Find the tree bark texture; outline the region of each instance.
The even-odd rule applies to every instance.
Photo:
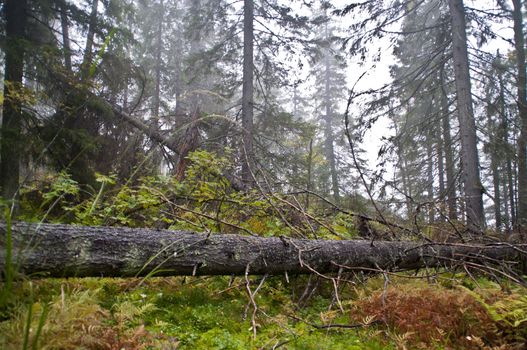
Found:
[[[526,62],[525,43],[523,25],[522,0],[513,0],[514,40],[517,58],[517,88],[518,98],[517,102],[521,124],[521,130],[518,139],[518,210],[517,221],[520,226],[527,226],[527,73]]]
[[[516,206],[514,192],[514,186],[512,164],[512,151],[508,148],[509,142],[509,126],[508,117],[506,109],[505,90],[503,76],[504,68],[501,62],[498,61],[498,68],[499,98],[500,132],[501,138],[499,141],[502,148],[501,154],[503,154],[506,167],[506,176],[502,176],[503,186],[503,192],[505,208],[506,209],[504,214],[506,219],[505,222],[510,222],[509,229],[516,226]],[[499,60],[499,50],[498,49],[497,54]]]
[[[333,117],[331,98],[331,75],[330,54],[330,50],[326,49],[324,58],[325,62],[325,86],[324,99],[325,111],[324,120],[325,124],[324,129],[324,142],[326,157],[330,167],[331,184],[333,197],[336,204],[339,204],[340,199],[340,195],[338,178],[334,145],[334,137],[332,121]],[[327,22],[325,28],[325,39],[329,44],[329,36]]]
[[[501,228],[502,224],[501,191],[500,186],[499,155],[499,150],[498,150],[500,139],[494,122],[492,119],[492,115],[488,111],[487,116],[487,130],[490,134],[489,149],[491,160],[490,170],[492,175],[494,195],[494,208],[495,226],[497,231],[499,232]],[[490,111],[491,109],[492,103],[490,100],[486,102],[488,105],[487,110]]]
[[[403,270],[431,267],[451,267],[458,264],[483,264],[507,261],[521,261],[520,250],[506,244],[480,245],[467,245],[455,244],[445,245],[398,241],[391,242],[383,241],[347,240],[336,241],[322,240],[292,239],[281,237],[266,238],[247,236],[216,234],[208,235],[179,231],[106,227],[88,227],[46,224],[33,224],[19,222],[12,225],[14,259],[20,271],[30,276],[61,277],[116,276],[125,277],[129,276],[206,275],[279,274],[285,273],[298,274],[317,272],[322,273],[334,272],[346,268],[360,270],[376,269]],[[0,269],[4,268],[6,253],[6,225],[0,224]]]
[[[161,0],[158,6],[159,15],[158,16],[159,20],[158,25],[156,36],[156,40],[155,65],[155,87],[153,99],[153,112],[154,118],[157,124],[159,124],[160,108],[160,101],[161,73],[162,60],[163,40],[163,27],[164,15],[165,9],[163,0]]]
[[[434,140],[432,135],[433,131],[431,129],[427,136],[426,150],[427,154],[426,164],[427,168],[427,199],[430,203],[434,203],[434,161],[433,146]],[[435,222],[435,205],[430,205],[428,209],[428,222],[431,224]]]
[[[249,184],[253,181],[251,173],[254,164],[253,141],[254,117],[253,116],[254,73],[254,20],[254,4],[253,0],[244,0],[244,34],[243,57],[243,76],[242,99],[242,171],[241,175],[244,182]]]
[[[15,97],[11,98],[11,96],[16,96],[17,89],[21,88],[23,80],[25,44],[23,42],[25,31],[27,15],[27,0],[7,0],[5,4],[6,33],[5,34],[5,63],[4,80],[9,83],[4,85],[4,95],[3,110],[1,130],[1,145],[0,156],[1,160],[0,171],[0,177],[1,195],[7,199],[11,199],[15,197],[18,191],[19,184],[20,162],[21,147],[20,142],[22,123],[22,111],[20,103]]]
[[[72,71],[71,47],[70,44],[69,25],[68,20],[68,11],[66,1],[59,2],[60,9],[61,23],[62,32],[63,46],[63,50],[65,67],[70,74]]]
[[[95,31],[97,24],[97,17],[99,0],[92,0],[91,10],[86,41],[86,45],[84,50],[84,54],[83,61],[81,69],[81,73],[83,80],[90,78],[89,76],[90,70],[93,60],[93,48],[95,36]]]
[[[442,133],[445,157],[446,183],[446,191],[448,211],[448,217],[452,220],[457,220],[457,206],[456,189],[455,168],[452,139],[451,134],[449,107],[445,71],[445,64],[442,64],[440,70],[441,91]]]
[[[449,4],[452,27],[453,59],[454,66],[457,97],[457,105],[460,128],[461,148],[462,172],[465,196],[465,203],[467,223],[473,230],[480,231],[484,228],[485,222],[482,197],[483,189],[480,179],[476,129],[472,101],[470,77],[467,44],[465,12],[464,9],[463,0],[449,0]]]

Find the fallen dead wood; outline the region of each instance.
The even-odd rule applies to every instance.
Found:
[[[106,227],[88,227],[46,224],[32,224],[19,222],[12,225],[13,248],[14,258],[19,270],[27,275],[54,277],[119,276],[172,275],[244,275],[247,271],[251,274],[298,274],[315,272],[324,273],[338,271],[347,268],[353,269],[398,271],[428,267],[451,267],[464,264],[468,266],[492,266],[496,270],[504,263],[509,270],[516,268],[524,257],[525,246],[514,246],[505,243],[481,244],[436,244],[401,241],[378,241],[374,242],[362,240],[312,240],[277,237],[268,238],[236,235],[213,234],[207,235],[190,232],[161,230]],[[0,269],[4,269],[6,253],[6,224],[0,224]]]

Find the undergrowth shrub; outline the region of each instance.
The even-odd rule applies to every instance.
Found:
[[[395,288],[390,286],[386,291],[375,292],[371,297],[357,301],[353,306],[352,317],[356,323],[368,317],[381,322],[397,333],[405,336],[406,340],[418,345],[419,348],[426,348],[432,344],[447,346],[454,348],[478,349],[482,341],[489,344],[494,343],[495,333],[494,323],[482,305],[471,295],[455,290],[450,290],[429,286],[421,287],[400,285]]]
[[[323,216],[324,207],[317,208],[313,203],[310,208],[303,208],[298,200],[284,194],[271,193],[267,190],[235,191],[230,182],[223,174],[233,167],[227,150],[224,155],[198,150],[188,155],[189,164],[184,178],[180,180],[171,176],[147,176],[120,183],[115,175],[96,174],[95,188],[80,185],[66,172],[51,174],[24,185],[21,195],[19,219],[26,221],[38,221],[77,224],[91,226],[115,226],[160,228],[203,232],[251,234],[265,236],[284,236],[330,238],[350,238],[357,235],[353,216],[346,214]]]
[[[505,291],[497,288],[489,289],[477,288],[473,290],[460,286],[464,292],[470,295],[479,302],[481,306],[485,309],[490,317],[494,322],[497,334],[506,341],[527,344],[527,294],[519,287],[515,287],[511,290]]]
[[[5,350],[16,349],[104,349],[108,350],[157,348],[163,344],[169,344],[162,334],[154,335],[147,331],[140,321],[142,316],[154,308],[152,304],[135,305],[129,302],[115,304],[110,312],[99,305],[99,289],[89,289],[87,290],[76,290],[67,293],[63,290],[49,301],[39,300],[32,303],[20,306],[10,321],[0,323],[0,348]],[[22,335],[27,333],[27,343]],[[130,324],[134,319],[137,324]],[[45,311],[47,315],[41,317]],[[43,326],[39,325],[43,320]]]

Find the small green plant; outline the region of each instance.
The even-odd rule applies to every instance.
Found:
[[[7,317],[8,309],[9,305],[14,297],[13,292],[13,286],[15,273],[15,269],[13,259],[13,251],[11,214],[10,210],[7,206],[4,210],[5,224],[6,228],[5,241],[5,252],[4,271],[1,271],[3,278],[0,290],[0,320]]]
[[[20,209],[19,219],[26,221],[48,221],[65,223],[69,221],[68,215],[73,207],[79,202],[81,190],[77,182],[66,172],[62,172],[44,177],[43,179],[30,184],[26,184],[21,192]]]
[[[514,288],[510,294],[505,294],[498,289],[488,290],[479,290],[480,293],[463,286],[459,286],[463,291],[473,296],[485,309],[489,315],[496,324],[497,330],[509,338],[519,341],[527,341],[527,293],[524,288],[518,287]]]
[[[105,203],[102,203],[104,194],[108,186],[115,185],[116,181],[114,176],[107,176],[97,173],[96,174],[96,182],[100,183],[100,187],[97,193],[93,199],[90,198],[81,204],[69,209],[74,212],[76,223],[95,226],[103,224],[103,221],[105,212],[109,208],[98,209]]]

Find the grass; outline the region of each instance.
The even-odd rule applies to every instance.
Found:
[[[463,282],[429,285],[424,282],[393,279],[389,288],[384,291],[382,278],[375,278],[355,287],[348,285],[340,291],[343,312],[333,300],[333,284],[321,281],[313,296],[300,307],[297,302],[307,283],[307,277],[295,277],[288,283],[281,277],[268,278],[255,297],[259,310],[256,317],[257,337],[253,338],[251,318],[252,310],[245,291],[245,280],[240,278],[212,277],[187,278],[175,277],[171,278],[129,279],[46,279],[16,282],[13,286],[19,301],[11,310],[10,317],[0,323],[0,349],[11,349],[246,349],[433,349],[520,349],[527,324],[506,323],[499,317],[516,314],[514,309],[524,310],[527,292],[517,286],[506,292],[496,284],[482,279],[477,285]],[[360,325],[355,328],[335,328],[317,329],[312,325]],[[253,285],[257,285],[259,279],[254,276]]]

